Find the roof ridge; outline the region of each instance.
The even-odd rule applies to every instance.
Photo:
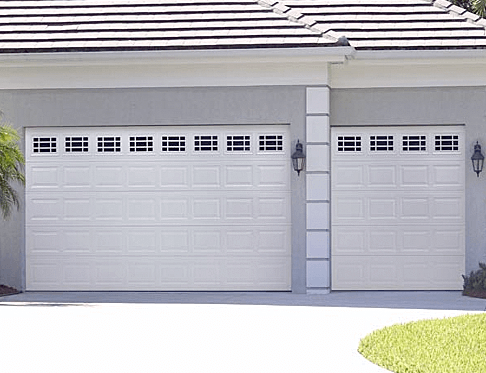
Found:
[[[306,28],[333,42],[338,42],[340,35],[328,28],[324,27],[320,24],[311,16],[305,15],[294,9],[284,4],[280,1],[274,0],[257,0],[258,4],[267,8],[271,8],[274,13],[284,16],[290,21],[302,25]]]
[[[476,24],[486,29],[486,19],[474,13],[470,12],[463,8],[456,5],[449,1],[445,0],[430,0],[427,2],[431,2],[434,7],[441,9],[453,14],[462,18],[466,21],[471,23]]]

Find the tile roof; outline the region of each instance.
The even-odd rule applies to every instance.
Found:
[[[14,53],[92,51],[153,50],[274,48],[293,47],[322,47],[333,46],[343,34],[356,49],[417,49],[486,48],[485,20],[454,5],[445,0],[240,0],[94,0],[10,1],[0,0],[0,53]]]
[[[0,53],[75,51],[150,50],[276,47],[306,46],[311,47],[335,43],[334,38],[309,29],[283,15],[278,14],[270,7],[261,5],[253,0],[55,0],[53,1],[0,1]]]
[[[313,19],[320,30],[326,35],[337,37],[344,35],[355,49],[418,49],[481,48],[486,48],[486,20],[444,0],[429,1],[425,0],[282,0],[281,3],[304,15]]]

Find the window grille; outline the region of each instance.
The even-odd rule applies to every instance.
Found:
[[[226,150],[229,152],[247,152],[251,150],[251,148],[250,143],[251,139],[250,135],[227,135],[226,144]]]
[[[103,136],[97,138],[97,151],[100,152],[120,152],[121,150],[121,137],[119,136]]]
[[[194,138],[194,151],[218,151],[218,136],[216,135],[195,135]]]
[[[186,141],[185,136],[162,136],[162,151],[165,152],[185,152],[186,150]]]
[[[457,135],[435,135],[435,151],[458,151],[459,149],[459,136]]]
[[[337,147],[338,152],[361,152],[362,148],[362,140],[361,136],[338,136]]]
[[[417,151],[426,151],[426,136],[424,135],[403,135],[402,140],[402,150],[406,152]]]
[[[377,135],[375,136],[370,136],[370,151],[393,151],[394,149],[394,137],[391,135]]]
[[[283,135],[259,135],[259,151],[282,151],[283,149]]]
[[[57,152],[57,138],[55,137],[34,137],[33,140],[33,152],[36,153],[53,153]]]
[[[89,148],[88,136],[73,136],[71,137],[65,137],[65,151],[68,152],[88,152]]]
[[[130,136],[129,141],[129,148],[130,152],[151,152],[154,150],[153,145],[154,141],[153,140],[153,136]]]

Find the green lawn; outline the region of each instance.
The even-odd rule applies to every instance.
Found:
[[[486,313],[482,313],[442,319],[424,320],[403,324],[398,324],[375,331],[361,340],[358,350],[368,360],[393,372],[400,373],[486,373]]]

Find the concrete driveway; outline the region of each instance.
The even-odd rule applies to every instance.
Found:
[[[451,316],[485,310],[486,300],[462,297],[459,292],[339,292],[326,295],[304,295],[285,293],[119,293],[96,292],[47,293],[30,292],[0,298],[0,315],[2,322],[0,333],[0,371],[5,373],[26,372],[118,372],[213,372],[327,372],[377,373],[386,371],[364,360],[356,351],[359,340],[373,330],[391,324],[419,319]]]

